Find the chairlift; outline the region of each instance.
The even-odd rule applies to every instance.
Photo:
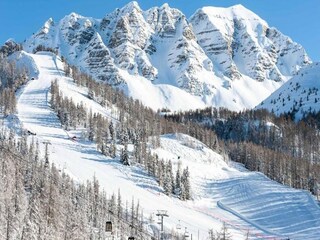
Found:
[[[181,228],[180,219],[176,227],[177,230],[180,230]]]
[[[27,130],[26,134],[27,132],[27,135],[35,135],[37,134],[29,130]]]
[[[190,236],[188,230],[187,232],[187,227],[185,227],[185,230],[184,237],[187,238]]]
[[[52,145],[50,141],[48,140],[44,140],[42,143],[46,145]]]
[[[105,232],[111,233],[112,231],[112,222],[111,221],[107,221],[105,227]]]

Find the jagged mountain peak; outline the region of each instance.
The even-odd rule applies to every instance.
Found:
[[[91,26],[92,25],[90,22],[89,18],[82,16],[76,13],[72,12],[64,17],[59,21],[59,26],[57,30],[59,31],[60,30],[66,33],[62,34],[65,35],[70,35],[68,34],[72,31],[77,31],[81,29],[82,28],[86,28]],[[72,40],[71,38],[70,41]]]
[[[226,107],[235,110],[254,107],[279,87],[302,67],[307,65],[311,62],[303,48],[277,30],[269,27],[267,23],[254,13],[241,5],[236,5],[228,8],[210,7],[200,8],[189,20],[179,9],[173,8],[166,4],[143,11],[137,2],[133,1],[123,7],[105,15],[101,20],[82,16],[73,12],[66,16],[56,24],[46,23],[47,27],[42,29],[40,34],[33,35],[24,44],[24,49],[31,52],[40,44],[57,49],[70,63],[78,65],[96,78],[116,85],[123,84],[128,94],[141,100],[138,91],[133,91],[129,86],[129,81],[146,82],[145,86],[157,89],[160,103],[155,105],[150,100],[149,106],[156,108],[160,106],[175,109],[188,109],[193,107],[182,104],[198,97],[194,102],[201,102],[202,106]],[[168,99],[181,97],[180,90],[184,90],[183,99],[180,103],[173,107],[172,100],[168,106]],[[255,94],[258,87],[260,94]],[[168,86],[163,90],[163,85]],[[186,100],[187,96],[191,98]]]
[[[160,8],[161,9],[169,9],[170,7],[168,3],[164,3]]]
[[[239,4],[240,5],[235,5],[228,8],[216,7],[209,6],[198,9],[195,14],[191,16],[190,21],[194,21],[196,19],[205,20],[204,24],[205,23],[212,25],[221,33],[226,36],[234,34],[236,29],[242,29],[246,31],[246,33],[256,35],[255,38],[262,32],[266,31],[268,25],[266,21],[262,19],[257,15],[250,10]]]
[[[241,4],[236,4],[234,5],[229,7],[229,8],[236,9],[240,9],[242,11],[251,11],[245,7]]]
[[[224,17],[242,19],[253,20],[257,20],[261,22],[266,25],[268,25],[267,22],[262,19],[256,14],[247,8],[240,4],[236,4],[238,5],[234,5],[227,8],[220,7],[208,6],[201,8],[197,11],[201,11],[207,14]]]
[[[159,11],[172,14],[173,18],[174,16],[185,17],[184,13],[178,9],[170,6],[168,3],[165,3],[157,9],[159,9]]]
[[[230,9],[235,17],[240,17],[245,19],[256,20],[257,20],[263,23],[264,24],[268,25],[267,22],[260,18],[259,16],[249,9],[245,7],[241,4],[237,4],[237,5],[232,6],[227,9]]]
[[[146,20],[148,23],[156,33],[159,36],[163,38],[171,38],[176,37],[176,34],[179,33],[181,34],[181,31],[178,29],[186,25],[187,25],[186,17],[185,16],[180,10],[175,8],[171,8],[168,4],[165,4],[160,7],[154,7],[150,9],[145,12],[145,16]]]
[[[309,63],[306,59],[308,58],[306,52],[296,43],[292,43],[284,39],[287,37],[280,33],[272,34],[273,30],[269,28],[268,24],[254,13],[247,9],[241,6],[235,6],[228,8],[205,7],[199,10],[191,17],[190,21],[198,39],[199,43],[213,62],[216,63],[215,71],[227,76],[233,80],[238,79],[245,75],[262,82],[264,81],[271,80],[278,82],[284,81],[293,74],[301,67]],[[287,59],[290,55],[291,60]],[[217,41],[210,41],[214,39]],[[272,36],[277,35],[277,37]]]
[[[85,18],[85,17],[81,15],[74,12],[71,12],[71,13],[65,16],[61,19],[61,22],[73,22],[79,20],[77,19],[81,19]]]
[[[43,25],[41,29],[35,34],[38,35],[48,34],[50,30],[54,25],[54,21],[53,18],[50,17]]]
[[[137,1],[132,1],[128,3],[121,9],[140,9],[140,7]]]
[[[122,14],[126,14],[130,13],[129,14],[135,11],[142,12],[142,8],[141,10],[139,3],[135,1],[132,1],[128,3],[123,7],[121,8],[119,12]]]
[[[71,13],[67,15],[67,17],[74,18],[81,18],[84,17],[79,14],[75,12],[71,12]]]
[[[45,23],[44,25],[47,26],[53,26],[54,25],[54,21],[52,17],[50,17]]]
[[[99,22],[100,21],[93,18],[83,16],[74,12],[72,12],[63,18],[62,18],[59,23],[59,27],[67,29],[69,28],[78,30],[79,29],[84,29],[91,28]]]

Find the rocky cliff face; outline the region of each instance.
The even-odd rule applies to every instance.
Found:
[[[71,63],[78,66],[96,78],[114,85],[126,85],[128,78],[133,79],[137,78],[150,81],[155,85],[161,85],[166,84],[183,90],[189,94],[204,99],[206,105],[222,106],[237,109],[252,107],[273,91],[302,67],[311,62],[304,50],[301,46],[282,34],[277,30],[268,26],[266,22],[250,11],[239,5],[228,8],[205,7],[199,10],[188,20],[181,11],[171,8],[166,4],[143,11],[136,2],[131,2],[122,8],[114,10],[100,20],[81,16],[75,13],[70,14],[58,22],[49,19],[39,31],[28,39],[24,44],[24,49],[31,52],[39,45],[54,48]],[[250,80],[261,83],[264,94],[256,98],[240,96],[244,91],[232,87],[238,87],[242,81],[245,88]],[[236,80],[241,82],[233,84]]]
[[[307,65],[311,62],[301,45],[293,42],[289,37],[285,36],[277,30],[269,27],[267,23],[249,10],[240,5],[237,5],[230,8],[224,8],[206,7],[197,11],[190,20],[200,45],[203,48],[214,64],[216,71],[232,79],[232,80],[241,78],[241,75],[246,75],[258,81],[264,81],[269,80],[278,81],[282,81],[284,76],[290,76],[303,66]]]

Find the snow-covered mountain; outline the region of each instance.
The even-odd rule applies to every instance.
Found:
[[[203,143],[187,135],[178,133],[162,135],[160,139],[160,146],[156,148],[150,146],[150,150],[158,154],[160,158],[172,161],[174,169],[180,164],[184,167],[188,167],[190,171],[190,183],[193,190],[193,200],[184,202],[175,197],[165,195],[155,179],[137,164],[130,166],[125,166],[119,161],[119,157],[113,158],[104,155],[97,151],[96,144],[83,138],[80,129],[67,131],[63,128],[57,115],[50,106],[50,90],[51,82],[57,79],[62,95],[71,97],[75,103],[82,104],[93,112],[114,120],[111,106],[105,107],[92,99],[88,98],[88,89],[77,85],[72,78],[65,77],[63,64],[60,58],[51,53],[43,52],[32,54],[21,52],[11,56],[12,60],[29,69],[30,73],[37,76],[37,80],[29,81],[17,94],[17,113],[16,118],[7,118],[5,123],[15,131],[21,127],[34,133],[34,138],[40,145],[40,149],[43,155],[45,150],[44,144],[50,141],[49,154],[50,162],[54,163],[59,168],[70,175],[76,182],[85,182],[95,176],[101,187],[111,194],[120,190],[124,202],[131,202],[134,195],[135,201],[139,200],[146,216],[154,217],[154,211],[161,209],[168,210],[169,217],[165,219],[165,227],[169,232],[179,226],[178,232],[183,233],[187,231],[200,239],[207,239],[209,227],[219,231],[223,222],[227,223],[233,239],[242,240],[248,234],[250,239],[318,239],[320,228],[319,222],[320,216],[320,209],[312,196],[306,191],[293,189],[272,181],[260,173],[248,171],[238,164],[227,162],[222,155],[210,149]],[[158,224],[151,221],[148,226],[149,231]],[[73,135],[78,136],[77,141],[70,139]]]
[[[320,91],[319,93],[320,85],[320,63],[314,63],[302,69],[291,79],[256,107],[257,109],[264,108],[275,113],[277,115],[284,113],[293,113],[296,119],[300,119],[304,113],[309,113],[316,112],[320,111]]]
[[[225,8],[205,7],[197,11],[190,19],[200,45],[205,51],[215,65],[216,72],[220,72],[232,80],[240,78],[242,74],[246,75],[258,81],[263,81],[267,80],[280,81],[284,80],[283,76],[289,76],[295,73],[300,67],[309,63],[310,61],[306,55],[302,47],[295,43],[276,29],[268,26],[268,24],[258,16],[241,5],[237,5],[230,8]],[[287,58],[291,58],[292,62]]]
[[[78,66],[98,79],[123,88],[127,94],[140,100],[145,104],[155,109],[166,107],[173,110],[197,108],[208,106],[221,106],[236,110],[254,107],[279,87],[302,67],[308,65],[311,61],[302,46],[294,42],[276,29],[268,26],[266,22],[252,12],[240,5],[227,8],[205,7],[196,11],[189,19],[179,10],[171,8],[167,4],[144,11],[140,8],[137,2],[132,2],[121,8],[113,11],[101,19],[86,17],[73,13],[56,22],[50,18],[39,31],[26,40],[23,44],[25,50],[32,52],[39,44],[56,49],[71,63]]]

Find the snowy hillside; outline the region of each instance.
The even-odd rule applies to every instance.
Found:
[[[292,239],[318,239],[320,231],[320,209],[308,192],[292,189],[276,183],[258,173],[250,172],[233,163],[227,164],[222,156],[206,147],[203,143],[189,136],[182,134],[168,134],[161,137],[160,147],[152,150],[164,159],[172,161],[175,169],[180,161],[183,167],[189,167],[194,200],[184,202],[176,198],[165,195],[154,178],[150,176],[138,166],[125,166],[121,164],[118,157],[113,159],[103,155],[98,152],[94,143],[84,140],[79,136],[79,141],[71,141],[70,134],[79,134],[75,131],[67,132],[63,129],[57,116],[48,103],[50,85],[52,80],[57,79],[62,92],[77,102],[81,102],[89,108],[107,117],[112,117],[111,110],[103,107],[87,97],[86,88],[77,87],[71,78],[64,77],[63,64],[60,59],[52,54],[43,52],[36,54],[23,53],[25,64],[35,64],[39,72],[38,79],[30,81],[21,91],[18,100],[18,118],[22,127],[36,133],[35,138],[39,140],[43,151],[45,142],[50,142],[49,149],[50,160],[63,169],[78,181],[83,182],[95,176],[99,181],[101,186],[110,194],[120,189],[123,199],[130,202],[133,197],[139,200],[146,216],[154,214],[156,210],[163,209],[168,210],[169,217],[165,219],[165,226],[168,230],[175,229],[179,223],[182,227],[181,232],[188,231],[195,236],[199,235],[200,239],[207,239],[208,229],[220,230],[222,222],[226,222],[234,239],[244,239],[249,229],[250,239],[282,239],[288,236]]]
[[[257,109],[264,108],[275,113],[277,115],[284,113],[294,113],[296,119],[300,119],[304,113],[309,113],[316,112],[320,111],[320,96],[318,96],[318,92],[320,88],[320,63],[315,63],[311,65],[302,69],[291,79],[283,85],[283,86],[273,93],[265,100],[256,107]]]
[[[29,75],[29,78],[38,78],[39,72],[39,71],[35,62],[32,57],[25,52],[24,51],[21,51],[17,52],[13,53],[15,54],[10,55],[9,60],[14,62],[17,67],[21,69],[26,69]]]
[[[59,21],[55,21],[50,18],[39,31],[26,40],[23,44],[24,49],[31,53],[39,45],[54,48],[72,64],[79,67],[99,80],[104,81],[121,88],[130,96],[141,101],[155,110],[162,108],[168,108],[172,110],[181,110],[201,108],[207,106],[226,107],[232,110],[240,110],[254,107],[279,87],[302,67],[311,62],[304,49],[276,29],[268,26],[266,22],[250,11],[242,6],[238,5],[228,8],[205,7],[199,10],[188,20],[182,12],[172,8],[167,4],[144,11],[139,6],[137,2],[131,2],[122,8],[114,10],[101,19],[95,19],[72,13]]]

